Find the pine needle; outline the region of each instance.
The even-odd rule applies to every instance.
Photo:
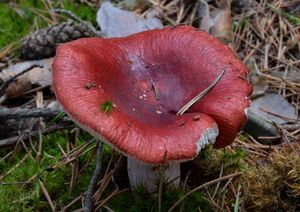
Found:
[[[206,89],[202,91],[196,96],[192,99],[177,112],[177,115],[181,115],[183,114],[192,106],[208,93],[221,79],[225,72],[225,70],[222,70],[222,71],[217,77]]]

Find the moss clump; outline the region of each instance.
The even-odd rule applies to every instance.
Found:
[[[49,205],[42,191],[38,180],[41,180],[46,188],[56,208],[59,208],[66,205],[81,194],[87,188],[93,169],[92,165],[86,169],[84,173],[78,177],[72,190],[70,190],[70,185],[72,170],[70,165],[63,165],[58,168],[48,168],[60,162],[63,156],[61,151],[58,147],[59,144],[67,153],[68,139],[68,133],[64,132],[57,132],[50,135],[43,137],[43,150],[39,160],[36,160],[37,155],[32,151],[28,153],[24,151],[20,151],[13,155],[7,159],[0,162],[0,174],[2,175],[10,170],[10,172],[0,180],[0,211],[49,211]],[[89,158],[89,154],[84,154],[78,158],[78,166],[82,168]],[[74,145],[77,146],[84,142],[91,137],[85,134],[80,134]],[[81,206],[80,202],[74,205],[75,209]],[[33,141],[33,144],[37,150],[38,143]],[[92,163],[94,165],[94,159]]]
[[[108,204],[109,208],[117,212],[125,211],[132,212],[143,211],[145,212],[158,211],[158,194],[159,193],[155,192],[151,194],[142,186],[137,188],[131,192],[129,191],[116,196],[109,201]],[[213,211],[209,203],[202,197],[204,196],[202,192],[195,192],[186,198],[178,205],[174,211],[200,211],[209,212]],[[177,189],[170,187],[166,187],[163,189],[161,201],[162,205],[161,206],[161,211],[168,211],[173,205],[179,199],[184,196],[185,192],[183,189]]]
[[[248,191],[245,196],[246,206],[249,210],[260,211],[264,210],[271,211],[294,211],[298,208],[299,210],[300,200],[300,159],[299,154],[300,148],[299,146],[294,149],[280,149],[279,151],[272,153],[268,159],[261,161],[259,165],[250,167],[248,171],[244,176],[244,186]]]

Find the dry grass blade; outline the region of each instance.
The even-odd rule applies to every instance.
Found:
[[[82,196],[81,194],[80,196],[79,196],[70,202],[70,203],[63,207],[62,211],[64,212],[69,211],[67,210],[77,202],[80,200],[81,200]]]
[[[7,153],[4,157],[0,158],[0,163],[1,163],[5,160],[11,156],[12,156],[13,152],[14,151],[9,151],[11,152]]]
[[[47,14],[49,14],[53,22],[55,23],[57,22],[57,18],[53,12],[52,13],[53,9],[53,8],[50,0],[42,0],[42,2],[47,10]]]
[[[103,205],[103,209],[104,208],[109,212],[116,212],[107,206],[108,205]]]
[[[168,211],[169,212],[173,211],[180,202],[181,202],[187,197],[191,194],[204,188],[208,186],[219,182],[225,180],[232,178],[233,178],[242,174],[243,173],[240,172],[232,174],[219,178],[216,179],[201,185],[195,188],[188,192],[175,203]]]
[[[51,199],[51,197],[50,197],[48,192],[42,181],[39,179],[38,181],[42,191],[46,198],[50,206],[52,211],[55,212],[56,210],[56,209]]]
[[[75,159],[76,161],[78,157],[92,150],[95,147],[92,147],[89,149],[86,148],[93,143],[94,143],[95,140],[93,138],[90,142],[84,143],[81,145],[75,148],[71,151],[69,152],[67,157],[65,157],[60,161],[52,165],[51,168],[56,169],[64,165],[66,165],[74,161]]]
[[[14,48],[15,46],[15,44],[10,44],[5,47],[1,49],[0,50],[0,60],[10,53]]]
[[[185,113],[189,108],[197,102],[209,92],[221,79],[225,72],[225,70],[222,70],[222,71],[217,77],[206,89],[202,91],[196,96],[192,99],[177,112],[177,115],[181,115]]]
[[[100,208],[104,206],[105,203],[115,196],[128,190],[129,189],[124,189],[120,191],[117,189],[115,190],[107,197],[103,200],[99,202],[98,202],[94,205],[98,205],[97,206],[96,208],[95,211],[99,211]]]

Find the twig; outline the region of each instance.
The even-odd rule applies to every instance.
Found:
[[[68,123],[65,123],[49,127],[42,130],[42,134],[48,134],[52,132],[65,129],[70,128],[74,126],[72,122]],[[12,137],[0,140],[0,147],[15,145],[18,141],[20,137],[21,136],[14,136]],[[23,135],[22,139],[25,140],[29,139],[30,136],[35,136],[39,135],[39,131],[37,130],[38,131],[33,131],[24,135]]]
[[[33,108],[29,109],[25,108],[0,108],[0,120],[3,119],[19,119],[24,118],[43,117],[54,117],[58,115],[60,113],[64,111],[60,110],[47,108]]]
[[[178,204],[191,194],[208,186],[218,182],[221,181],[235,177],[241,174],[241,172],[236,173],[232,174],[219,178],[216,179],[201,185],[195,188],[188,192],[175,203],[168,211],[169,212],[173,211]]]
[[[96,186],[100,178],[101,173],[102,169],[102,157],[103,153],[102,148],[103,150],[103,146],[102,142],[100,142],[97,147],[96,160],[96,166],[91,179],[87,190],[84,195],[84,212],[91,212],[93,208],[93,194]]]
[[[50,206],[52,211],[55,212],[56,210],[54,205],[48,192],[42,181],[39,179],[38,181],[42,191],[46,198]]]
[[[192,99],[177,112],[177,115],[181,115],[185,113],[189,108],[197,102],[209,92],[221,79],[225,72],[225,70],[222,70],[222,71],[217,77],[206,89],[202,91],[196,96]]]
[[[10,84],[20,76],[33,69],[33,68],[40,67],[38,68],[43,68],[43,65],[39,64],[32,64],[32,65],[15,75],[7,80],[1,85],[0,90],[0,96],[1,96],[6,92],[4,91],[8,88],[9,84]]]

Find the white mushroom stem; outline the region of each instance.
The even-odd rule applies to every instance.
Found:
[[[159,165],[152,165],[143,163],[133,158],[129,157],[127,157],[127,165],[129,180],[131,188],[132,189],[136,188],[137,186],[142,185],[146,187],[149,192],[154,192],[157,187],[160,177],[160,173],[164,174],[164,178],[167,182],[171,181],[174,186],[178,187],[180,182],[180,162],[172,162],[166,165],[164,171],[162,172],[163,167],[159,167]]]

